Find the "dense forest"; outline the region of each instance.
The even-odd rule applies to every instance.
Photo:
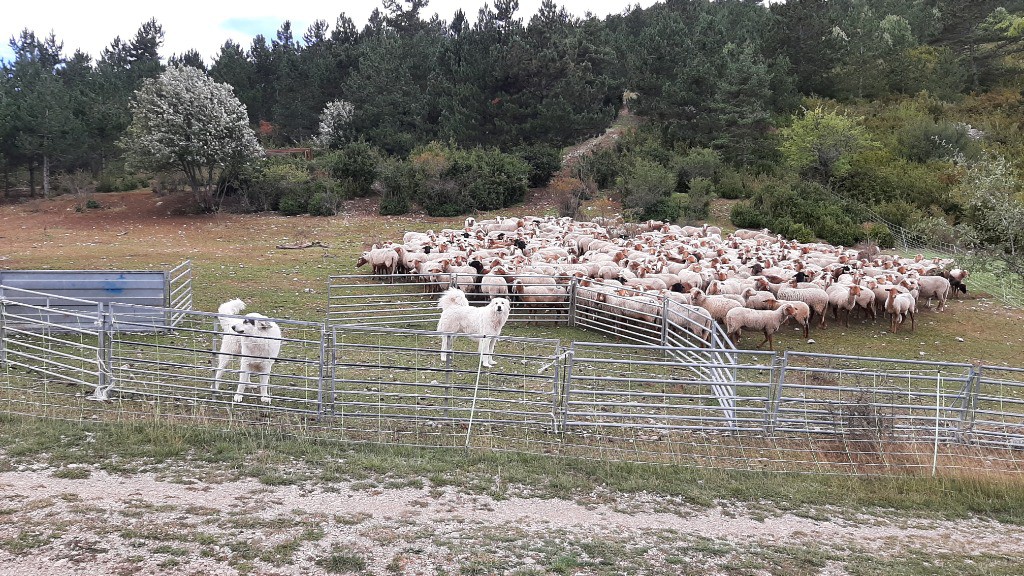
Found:
[[[868,223],[879,218],[945,240],[1024,252],[1021,238],[1007,236],[1008,224],[988,217],[993,210],[1017,218],[1010,226],[1024,227],[1018,172],[1024,149],[1020,58],[1024,48],[1024,0],[792,0],[767,6],[755,0],[673,0],[603,18],[576,18],[549,0],[528,20],[518,14],[518,0],[497,0],[473,19],[459,10],[448,18],[428,12],[428,0],[384,0],[361,30],[343,12],[333,24],[320,20],[300,32],[284,21],[273,39],[258,35],[248,47],[227,41],[208,67],[197,52],[161,55],[163,31],[158,21],[144,22],[132,39],[115,38],[97,57],[77,51],[67,56],[60,39],[26,30],[10,41],[14,59],[0,63],[0,158],[5,196],[26,188],[28,194],[116,190],[148,185],[162,191],[187,188],[179,170],[143,161],[133,142],[144,137],[138,123],[144,91],[160,96],[158,77],[178,68],[197,68],[209,81],[229,85],[263,148],[308,147],[316,151],[312,160],[287,157],[248,162],[217,161],[199,205],[202,209],[279,210],[286,213],[333,214],[347,197],[380,194],[382,213],[402,213],[417,206],[436,216],[499,208],[521,202],[527,186],[552,185],[563,194],[565,214],[604,189],[618,195],[628,218],[703,219],[713,197],[736,199],[731,218],[736,226],[763,227],[804,240],[819,238],[846,245],[870,238],[885,245],[888,229]],[[560,149],[604,131],[626,111],[636,126],[615,147],[579,161],[570,177],[549,181],[560,166]]]

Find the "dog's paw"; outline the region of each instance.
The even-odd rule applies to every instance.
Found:
[[[233,400],[235,401],[234,402],[238,403],[242,402],[243,398],[244,397],[240,394],[235,394]]]
[[[271,397],[267,396],[261,396],[260,400],[261,400],[262,403],[270,405],[271,401]]]

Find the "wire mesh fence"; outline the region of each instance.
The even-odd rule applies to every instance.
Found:
[[[229,426],[260,426],[351,441],[487,449],[639,462],[674,463],[720,468],[862,474],[1020,473],[1024,438],[1024,369],[821,354],[760,352],[710,346],[714,338],[687,347],[671,340],[674,328],[668,316],[641,331],[657,344],[624,337],[618,343],[577,340],[566,346],[556,339],[518,337],[510,330],[496,343],[494,368],[483,368],[476,341],[458,336],[453,352],[442,359],[439,332],[391,325],[360,325],[353,314],[346,325],[278,320],[281,347],[270,372],[266,402],[258,386],[258,374],[243,375],[244,353],[221,354],[225,334],[217,314],[121,304],[100,305],[84,316],[80,329],[46,330],[48,313],[67,313],[57,301],[31,315],[10,314],[19,309],[9,295],[0,301],[0,405],[4,412],[61,419],[114,421],[147,419]],[[381,288],[361,287],[363,297],[379,299],[364,317],[378,320],[377,310],[394,309],[409,288],[400,284]],[[153,330],[170,313],[180,318],[174,326]],[[576,327],[587,308],[576,302]],[[218,359],[231,360],[218,379]],[[252,386],[236,388],[244,375]]]

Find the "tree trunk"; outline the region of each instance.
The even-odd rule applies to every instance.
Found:
[[[51,196],[49,172],[49,162],[48,155],[44,154],[43,156],[42,175],[43,193],[45,198],[49,199]]]

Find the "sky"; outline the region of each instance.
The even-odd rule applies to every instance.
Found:
[[[383,6],[379,0],[342,1],[301,0],[297,2],[257,0],[242,2],[235,0],[176,0],[156,2],[113,2],[109,0],[86,2],[79,0],[53,0],[37,3],[30,1],[7,2],[0,10],[0,59],[9,60],[13,57],[8,42],[26,28],[43,38],[52,31],[58,40],[63,42],[65,55],[69,56],[79,49],[96,59],[115,38],[130,39],[144,22],[154,17],[164,30],[165,38],[160,54],[163,58],[195,48],[209,64],[227,39],[231,39],[248,49],[253,37],[261,33],[271,40],[284,20],[291,20],[294,36],[299,39],[311,23],[318,19],[325,20],[332,28],[339,14],[343,12],[361,28],[374,8]],[[589,11],[600,18],[622,12],[632,5],[648,8],[656,0],[556,0],[556,4],[580,18]],[[422,14],[425,20],[435,13],[448,22],[460,7],[472,21],[486,0],[429,0]],[[542,0],[519,0],[518,16],[526,22],[538,10]]]

